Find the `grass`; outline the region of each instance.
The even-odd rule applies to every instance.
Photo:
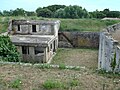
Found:
[[[47,80],[43,83],[43,87],[48,90],[54,89],[59,90],[57,89],[64,90],[68,89],[69,90],[71,88],[73,88],[80,85],[80,84],[79,80],[74,79],[70,80],[67,82],[60,81],[56,80],[52,79],[54,80]]]
[[[120,21],[110,20],[103,20],[105,21],[98,19],[60,19],[61,21],[61,26],[60,30],[64,31],[68,30],[66,31],[75,31],[88,32],[92,32],[90,31],[95,32],[101,31],[104,27],[105,28],[110,25],[112,25],[116,23],[120,22]]]
[[[69,48],[65,49],[63,48],[59,48],[56,53],[57,53],[53,59],[51,63],[53,64],[57,64],[63,66],[64,68],[64,65],[79,66],[85,67],[83,66],[90,68],[97,68],[98,53],[98,50],[94,49],[77,49]]]
[[[63,31],[74,31],[89,32],[96,32],[100,31],[104,28],[110,25],[120,22],[119,20],[107,20],[93,19],[65,19],[53,18],[45,18],[33,16],[31,17],[23,17],[19,16],[15,17],[16,16],[12,17],[11,16],[9,17],[0,17],[0,33],[2,33],[6,31],[7,31],[8,23],[9,20],[14,19],[26,19],[30,20],[28,19],[33,20],[45,20],[43,19],[47,20],[50,19],[54,20],[52,19],[56,20],[56,19],[58,20],[59,19],[61,22],[60,30]]]
[[[20,88],[21,84],[21,80],[20,79],[16,79],[14,80],[10,83],[9,87],[14,88]]]
[[[63,82],[58,81],[54,80],[46,80],[43,84],[43,86],[44,88],[49,90],[52,89],[57,88],[55,89],[60,88],[58,89],[63,88],[64,88],[64,86]]]

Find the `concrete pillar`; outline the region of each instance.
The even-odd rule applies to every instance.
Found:
[[[17,47],[17,51],[21,54],[19,55],[22,55],[22,47],[20,46],[16,46]]]
[[[16,46],[17,48],[17,50],[20,54],[20,58],[23,59],[22,54],[22,47],[20,46]]]
[[[34,47],[29,47],[29,51],[30,59],[33,60],[35,59],[35,52]]]
[[[46,63],[48,60],[48,55],[47,48],[48,47],[44,48],[44,54],[43,63]]]
[[[36,25],[36,32],[39,32],[39,25]]]

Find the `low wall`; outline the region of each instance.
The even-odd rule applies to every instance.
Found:
[[[72,32],[68,31],[60,31],[59,34],[59,47],[79,47],[94,48],[98,48],[99,46],[99,34],[101,33],[97,32],[85,32],[71,31]]]

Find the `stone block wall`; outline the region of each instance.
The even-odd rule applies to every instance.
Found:
[[[98,65],[98,69],[103,69],[107,71],[119,72],[120,70],[120,49],[119,40],[116,40],[114,36],[113,38],[113,34],[114,34],[118,31],[120,30],[120,24],[117,24],[110,26],[105,29],[104,28],[104,32],[101,32],[100,35],[99,50]]]
[[[71,31],[73,32],[67,31],[63,31],[59,32],[59,47],[77,47],[81,48],[79,47],[93,48],[98,48],[99,46],[99,34],[101,33],[97,32],[83,32]]]

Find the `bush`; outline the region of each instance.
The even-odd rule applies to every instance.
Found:
[[[21,84],[21,80],[20,79],[16,79],[10,83],[10,87],[15,88],[20,88]]]
[[[12,43],[9,37],[10,36],[0,36],[0,58],[4,61],[17,62],[20,60],[19,57],[19,53],[18,53],[16,48]]]
[[[79,84],[79,81],[75,79],[74,79],[70,81],[70,85],[71,87],[76,86],[80,85]]]
[[[44,82],[43,85],[44,88],[49,90],[50,89],[59,88],[63,88],[64,86],[65,85],[61,83],[58,81],[52,80],[48,80]]]
[[[66,69],[66,68],[65,64],[60,64],[59,67],[59,69]]]

